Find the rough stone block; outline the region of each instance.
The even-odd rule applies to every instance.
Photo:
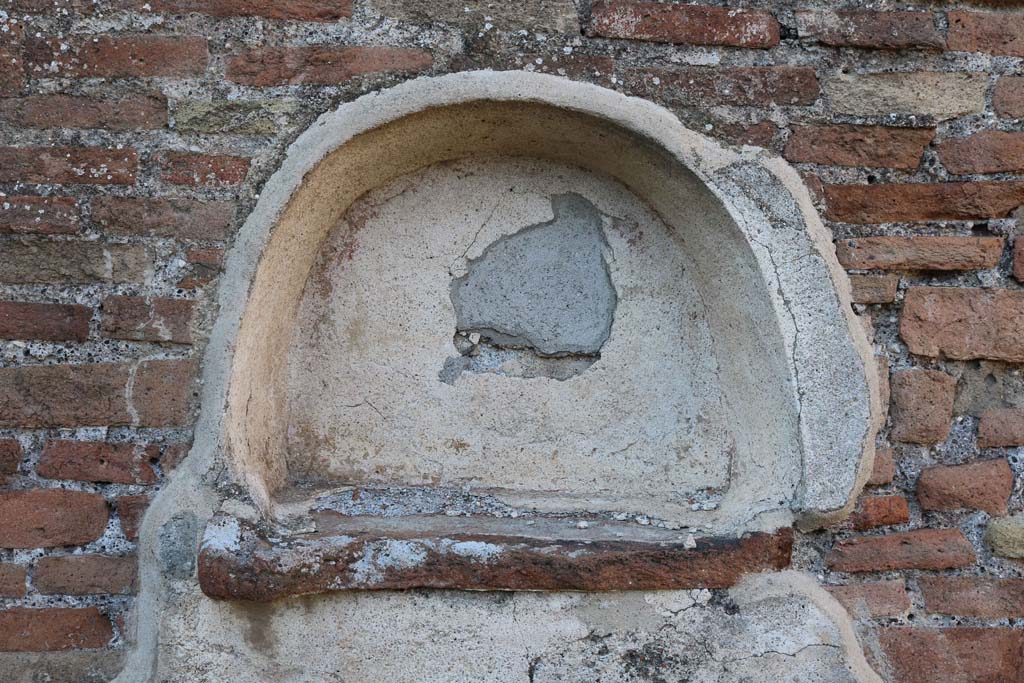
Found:
[[[810,39],[826,45],[841,47],[855,47],[885,49],[923,48],[942,48],[945,44],[943,37],[936,27],[933,13],[913,11],[796,11],[797,32],[801,38]]]
[[[905,73],[881,73],[861,75],[843,75],[829,79],[825,86],[835,112],[862,116],[886,116],[892,113],[926,115],[940,120],[984,111],[988,79],[987,74],[956,72],[951,73],[918,71]]]
[[[781,67],[749,67],[727,68],[691,67],[676,69],[627,69],[624,73],[625,82],[631,92],[638,95],[662,98],[678,104],[692,106],[715,104],[743,106],[768,106],[774,104],[785,106],[803,106],[813,104],[819,96],[818,80],[813,69],[804,67]]]
[[[900,280],[899,275],[891,274],[878,275],[850,274],[853,302],[861,304],[884,304],[894,302],[896,297]]]
[[[27,238],[4,243],[4,258],[0,260],[0,283],[79,284],[108,283],[142,283],[152,267],[144,246],[136,244],[108,244],[97,242],[58,242]]]
[[[1009,517],[990,520],[986,528],[985,541],[991,547],[994,554],[1003,557],[1018,559],[1024,559],[1024,513],[1019,513]]]

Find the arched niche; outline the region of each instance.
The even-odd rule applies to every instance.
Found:
[[[775,531],[796,521],[813,527],[845,513],[870,468],[879,409],[869,345],[850,310],[847,279],[837,264],[830,239],[795,171],[757,149],[731,150],[683,127],[667,110],[599,87],[526,72],[472,72],[417,80],[359,99],[323,116],[293,144],[281,168],[267,184],[229,264],[248,285],[230,305],[241,307],[237,334],[225,357],[222,420],[216,420],[226,461],[266,521],[308,532],[317,513],[339,512],[316,531],[390,542],[435,538],[461,543],[480,538],[511,538],[525,548],[536,540],[566,542],[566,558],[579,543],[652,543],[692,551],[695,537],[711,539],[698,552],[742,552],[741,547],[717,548],[715,539]],[[724,439],[708,439],[706,481],[691,473],[680,496],[665,485],[622,483],[607,487],[576,481],[561,488],[511,473],[491,477],[484,463],[451,476],[413,477],[424,444],[409,442],[407,454],[385,453],[381,460],[403,464],[331,479],[331,466],[313,467],[319,488],[312,488],[295,466],[300,446],[345,454],[332,439],[295,439],[297,415],[317,412],[298,400],[307,386],[314,404],[336,402],[355,408],[349,386],[316,382],[316,358],[344,358],[344,354],[310,352],[308,304],[311,280],[339,247],[337,233],[357,220],[363,230],[383,230],[383,222],[352,215],[368,196],[400,194],[401,184],[434,183],[457,196],[458,164],[469,164],[478,176],[498,164],[527,184],[531,173],[595,178],[588,191],[575,192],[571,182],[551,195],[581,197],[600,217],[615,219],[604,198],[618,193],[653,222],[685,262],[685,285],[700,300],[698,325],[714,365],[714,372],[694,375],[715,383],[702,410],[716,406],[713,422],[727,432]],[[447,488],[497,501],[509,515],[445,516],[442,509],[416,510],[409,518],[361,513],[322,502],[371,489],[386,497],[388,486]],[[227,598],[240,589],[221,585],[254,558],[238,549],[258,545],[259,520],[240,521],[227,514],[212,522],[199,569],[206,591]],[[495,588],[545,588],[496,578],[433,583],[417,571],[393,582],[370,585],[327,578],[273,595],[346,587],[399,587],[435,585]],[[425,400],[446,400],[463,388],[446,382],[434,368],[409,383],[411,393],[431,382]],[[784,537],[762,549],[764,567],[785,566],[776,556],[789,551]],[[542,218],[497,227],[491,244]],[[628,365],[628,354],[608,354],[597,363]],[[565,515],[593,518],[566,532]],[[622,521],[646,516],[655,520],[657,530]],[[649,316],[628,333],[651,336]],[[575,581],[550,587],[595,587],[577,573]],[[522,378],[478,376],[473,381],[523,382]],[[566,395],[587,371],[557,387]],[[451,240],[471,256],[464,232]],[[709,504],[693,497],[701,490],[714,492]],[[672,462],[665,461],[663,480],[673,482]],[[397,448],[395,434],[377,448]],[[307,366],[296,382],[296,357]],[[528,453],[517,471],[531,472]],[[556,199],[549,198],[551,215],[557,217]],[[658,478],[641,468],[638,477]],[[684,541],[677,530],[693,531]],[[433,333],[452,336],[451,327]]]

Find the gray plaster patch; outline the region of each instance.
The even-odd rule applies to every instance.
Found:
[[[197,536],[199,532],[199,522],[191,512],[183,512],[176,515],[161,527],[160,533],[159,558],[163,572],[176,579],[186,579],[191,576],[194,567],[196,554]]]
[[[575,192],[551,196],[553,219],[526,227],[491,243],[478,258],[469,260],[467,273],[451,281],[450,297],[457,317],[455,344],[463,359],[448,359],[441,373],[442,380],[451,383],[460,371],[493,372],[500,368],[502,374],[567,379],[592,365],[610,334],[617,298],[605,255],[611,251],[602,229],[606,218],[592,203]]]

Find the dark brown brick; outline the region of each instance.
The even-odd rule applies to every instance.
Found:
[[[911,237],[881,236],[838,240],[836,244],[837,256],[844,267],[854,269],[909,270],[926,270],[943,271],[989,269],[998,266],[1005,241],[1002,237],[917,236]]]
[[[352,16],[352,0],[289,0],[285,2],[273,0],[151,0],[147,2],[139,1],[138,6],[146,5],[156,12],[180,14],[189,13],[203,14],[217,17],[254,16],[277,20],[329,22]]]
[[[224,201],[206,201],[172,198],[133,198],[101,197],[93,201],[93,218],[101,229],[108,235],[166,237],[188,240],[223,240],[229,237],[234,208],[234,203]]]
[[[864,530],[881,526],[889,526],[902,524],[909,521],[909,507],[905,498],[900,495],[892,495],[888,496],[868,496],[860,498],[857,508],[851,516],[850,521],[855,530]]]
[[[985,359],[1024,363],[1024,292],[999,289],[936,287],[912,287],[907,289],[900,324],[900,334],[912,353],[923,356],[961,360]]]
[[[983,412],[980,417],[978,437],[978,445],[983,448],[1024,446],[1024,409],[993,409]]]
[[[902,627],[888,627],[880,630],[879,641],[894,671],[894,681],[901,683],[1018,683],[1024,682],[1022,652],[1024,645],[1024,631],[1008,628],[969,628],[963,627],[943,629]]]
[[[893,452],[891,448],[876,447],[874,465],[870,476],[867,482],[868,486],[879,486],[888,484],[892,482],[895,476],[896,469]]]
[[[996,83],[993,98],[993,105],[996,112],[1002,117],[1015,118],[1024,117],[1024,76],[1002,76]]]
[[[20,443],[15,439],[0,439],[0,486],[4,485],[8,479],[18,471],[23,455],[22,449]]]
[[[985,619],[1001,619],[1024,618],[1024,579],[1015,578],[1003,579],[970,576],[954,577],[926,576],[919,579],[919,584],[924,597],[926,610],[931,613]]]
[[[108,149],[88,147],[0,147],[0,182],[16,182],[50,184],[85,184],[106,185],[111,184],[128,185],[134,183],[138,162],[138,154],[132,149]]]
[[[410,48],[358,46],[339,47],[329,46],[298,46],[294,47],[271,47],[254,49],[229,58],[227,64],[227,78],[232,81],[253,86],[308,84],[331,85],[345,82],[359,75],[392,72],[418,72],[432,67],[433,59],[428,51]]]
[[[68,197],[9,196],[0,198],[0,234],[12,233],[17,234],[72,234],[79,230],[79,210],[75,200]]]
[[[74,305],[19,302],[0,302],[0,338],[60,341],[84,341],[88,336],[92,309],[86,306]]]
[[[1013,473],[1004,458],[953,466],[939,466],[926,468],[922,471],[917,486],[918,500],[923,510],[954,510],[966,508],[983,510],[994,516],[1005,516],[1008,512],[1007,503],[1013,489],[1014,479]]]
[[[827,125],[802,125],[794,127],[783,154],[789,161],[841,166],[893,168],[911,170],[916,169],[924,151],[936,134],[933,129],[893,128],[877,126]]]
[[[904,11],[856,11],[797,11],[796,17],[799,36],[830,46],[887,49],[920,48],[942,48],[945,42],[940,32],[936,29],[934,15],[930,12]]]
[[[879,304],[892,303],[896,299],[900,277],[894,274],[878,275],[853,274],[849,276],[851,285],[853,302],[861,304]]]
[[[674,4],[628,0],[598,0],[592,6],[590,33],[601,37],[682,44],[717,45],[756,48],[766,48],[778,45],[780,38],[779,23],[770,12],[726,7]]]
[[[939,146],[940,159],[949,172],[955,174],[978,174],[1021,171],[1024,167],[1024,132],[983,131],[962,139],[947,140]]]
[[[131,425],[157,427],[184,426],[189,423],[189,404],[192,382],[196,373],[196,362],[187,360],[152,360],[139,363],[132,382],[132,364],[107,363],[78,365],[30,366],[0,369],[0,426],[30,428],[102,425],[106,426]]]
[[[157,483],[157,476],[150,463],[158,460],[159,452],[157,447],[128,443],[84,442],[60,440],[49,440],[46,444],[37,468],[38,475],[48,478],[85,481],[151,485]]]
[[[952,11],[947,13],[949,23],[948,36],[948,49],[967,52],[979,52],[1017,57],[1024,57],[1024,12],[1006,13],[964,11]]]
[[[116,503],[116,510],[121,523],[122,531],[127,539],[134,542],[138,539],[138,535],[143,516],[150,503],[150,498],[146,495],[130,495],[118,497]]]
[[[136,592],[137,560],[135,556],[118,557],[97,555],[72,555],[59,557],[43,557],[36,564],[32,580],[34,587],[42,593],[61,595],[128,594]]]
[[[225,250],[217,248],[194,248],[187,251],[186,260],[189,265],[189,273],[177,283],[177,288],[194,289],[208,284],[217,278],[221,270]]]
[[[142,283],[152,266],[144,246],[136,244],[108,244],[92,241],[55,241],[27,238],[4,242],[4,258],[0,260],[0,283],[79,284],[108,283]]]
[[[238,185],[244,181],[249,167],[249,158],[224,155],[210,155],[197,153],[171,152],[164,155],[162,162],[161,177],[165,182],[180,185],[210,187],[221,187]]]
[[[1024,237],[1019,236],[1014,239],[1013,252],[1013,263],[1012,270],[1014,278],[1020,282],[1024,283]]]
[[[192,334],[191,330],[196,302],[189,300],[124,296],[113,296],[104,300],[101,327],[102,334],[106,337],[139,341],[166,342],[185,344],[192,344]]]
[[[27,572],[25,567],[9,563],[0,563],[0,598],[20,598],[24,596],[26,592],[26,580]]]
[[[20,608],[0,610],[0,651],[11,652],[30,652],[98,648],[105,647],[113,636],[111,622],[95,607],[80,608],[54,608],[36,609]]]
[[[20,93],[24,88],[26,83],[25,68],[23,57],[24,22],[3,24],[6,31],[0,32],[0,64],[6,65],[4,69],[0,69],[0,95],[12,95]]]
[[[891,383],[892,407],[892,438],[896,441],[919,444],[939,444],[947,438],[951,424],[956,381],[953,377],[940,371],[927,369],[909,369],[893,373]]]
[[[840,586],[827,586],[828,591],[854,616],[881,617],[895,617],[908,613],[912,606],[902,579]]]
[[[115,36],[105,35],[52,38],[44,36],[25,39],[28,71],[31,76],[95,78],[172,77],[183,77],[201,74],[207,66],[209,55],[206,38],[197,36],[128,35]]]
[[[86,544],[100,537],[104,532],[108,517],[107,506],[103,497],[97,494],[56,489],[0,492],[0,517],[4,522],[0,527],[0,548],[31,548]]]
[[[959,529],[920,529],[913,531],[892,533],[882,536],[858,537],[838,542],[826,559],[828,566],[835,571],[855,573],[902,570],[907,569],[938,570],[968,566],[974,564],[976,558],[971,544]]]
[[[624,79],[628,89],[634,94],[659,99],[663,98],[685,106],[727,105],[746,106],[791,105],[800,106],[813,104],[819,96],[819,85],[813,69],[802,67],[741,67],[735,68],[685,67],[678,69],[625,69]]]
[[[1024,205],[1024,181],[1006,182],[975,182],[851,185],[826,185],[824,189],[828,209],[827,217],[833,220],[860,224],[1006,217],[1019,206]]]
[[[26,128],[59,128],[104,129],[121,131],[139,129],[159,129],[166,126],[168,117],[166,97],[159,94],[148,94],[131,95],[118,99],[103,99],[91,97],[51,94],[14,98],[0,99],[0,120],[14,126]]]

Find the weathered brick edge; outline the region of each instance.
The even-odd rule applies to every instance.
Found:
[[[198,559],[198,580],[205,595],[218,599],[266,602],[288,597],[337,591],[427,588],[482,590],[570,590],[593,591],[654,590],[731,587],[744,573],[784,569],[790,565],[793,531],[787,527],[774,533],[752,533],[739,538],[697,539],[695,548],[683,543],[608,541],[589,542],[475,534],[437,536],[380,534],[298,536],[275,542],[249,523],[221,515],[210,521]]]

